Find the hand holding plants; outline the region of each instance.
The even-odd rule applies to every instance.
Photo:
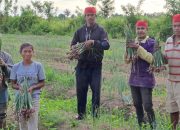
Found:
[[[85,47],[86,49],[90,49],[94,44],[94,40],[87,40],[85,43]]]

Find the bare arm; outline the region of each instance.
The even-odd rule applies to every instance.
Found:
[[[36,84],[32,85],[28,90],[30,92],[34,91],[32,90],[40,89],[45,86],[45,82],[46,81],[42,80],[40,81]]]

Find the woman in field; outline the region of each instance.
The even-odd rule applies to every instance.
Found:
[[[22,57],[22,61],[14,65],[11,72],[10,78],[12,82],[12,87],[18,91],[16,92],[18,92],[22,91],[22,86],[20,85],[23,81],[24,83],[24,78],[25,76],[28,80],[29,88],[28,87],[28,92],[32,94],[33,107],[35,111],[35,112],[31,114],[28,120],[23,119],[22,115],[21,117],[20,115],[19,120],[20,130],[38,130],[38,115],[39,107],[40,91],[43,86],[44,88],[45,80],[45,76],[43,67],[41,63],[32,60],[32,58],[34,53],[34,49],[32,45],[28,43],[23,43],[20,47],[20,53]]]
[[[147,35],[148,28],[148,24],[146,21],[138,20],[136,24],[136,32],[137,38],[136,36],[135,42],[130,43],[127,47],[133,48],[137,51],[137,55],[134,59],[133,61],[128,58],[128,54],[126,52],[125,57],[125,62],[128,63],[132,63],[131,72],[129,80],[129,83],[133,100],[134,106],[136,108],[136,112],[138,123],[141,129],[143,123],[146,123],[144,119],[144,109],[147,114],[148,120],[152,129],[156,127],[155,116],[153,108],[152,99],[152,94],[153,88],[155,84],[155,79],[153,73],[148,72],[149,68],[149,67],[153,60],[152,52],[154,51],[155,40],[151,38]]]

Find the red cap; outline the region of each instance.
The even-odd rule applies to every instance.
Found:
[[[94,7],[86,7],[84,11],[84,14],[96,14],[96,8]]]
[[[180,14],[177,14],[173,16],[173,23],[176,22],[180,22]]]
[[[148,23],[146,21],[142,20],[138,20],[136,23],[136,27],[141,26],[142,26],[146,28],[148,27]]]

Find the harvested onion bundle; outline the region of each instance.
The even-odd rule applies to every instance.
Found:
[[[127,46],[126,50],[127,54],[127,58],[132,61],[136,58],[136,50],[133,48],[129,48],[128,45],[132,43],[134,43],[134,34],[130,26],[130,25],[127,24],[124,28],[124,32],[126,37],[126,46]]]
[[[75,59],[79,59],[79,55],[83,53],[86,49],[85,48],[85,43],[77,43],[77,44],[72,46],[70,52],[67,53],[68,57],[68,59],[72,60]]]
[[[166,60],[164,56],[161,51],[161,46],[160,48],[159,44],[158,42],[155,46],[153,54],[153,59],[154,57],[153,62],[150,67],[149,71],[152,72],[160,72],[166,69],[165,64],[166,64]]]
[[[28,83],[28,79],[24,77],[24,80],[22,84],[21,85],[21,89],[18,93],[15,98],[15,110],[18,115],[23,117],[26,121],[27,120],[29,119],[31,114],[35,112],[35,110],[33,108],[32,103],[32,99],[31,95],[28,91],[29,86]]]

